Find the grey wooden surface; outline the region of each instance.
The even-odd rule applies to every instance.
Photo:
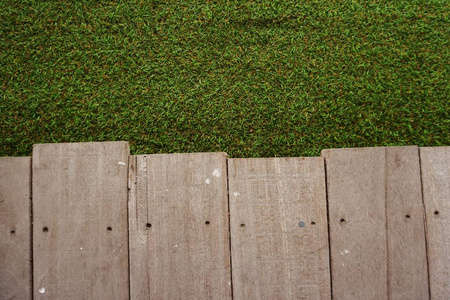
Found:
[[[190,154],[140,155],[130,157],[130,174],[129,181],[130,187],[129,214],[131,299],[231,299],[231,289],[227,184],[226,153],[198,153]]]
[[[332,275],[333,297],[337,299],[424,299],[428,298],[427,266],[424,221],[424,210],[422,200],[418,148],[414,147],[369,148],[324,150],[322,153],[326,161],[328,201],[330,224],[330,245],[332,261]]]
[[[330,280],[324,164],[323,159],[319,158],[277,158],[255,159],[229,159],[229,188],[230,206],[233,286],[234,299],[331,299]]]
[[[450,299],[450,147],[420,147],[423,189],[423,193],[426,212],[428,256],[430,281],[430,290],[432,299]]]
[[[334,299],[428,299],[449,299],[450,293],[450,219],[448,215],[450,204],[450,147],[396,147],[323,150],[321,158],[228,159],[225,153],[209,153],[130,156],[127,142],[52,144],[35,145],[32,158],[0,157],[0,299],[119,299],[199,299],[230,299],[233,293],[235,299],[329,299],[332,293]],[[329,238],[327,232],[327,212],[326,191],[328,195]]]
[[[127,299],[129,295],[127,213],[127,184],[129,147],[127,142],[105,142],[101,143],[39,144],[34,146],[32,163],[33,209],[33,221],[34,299]]]
[[[31,231],[30,206],[31,202],[30,197],[31,161],[30,157],[1,157],[0,160],[0,268],[0,299],[31,299]]]

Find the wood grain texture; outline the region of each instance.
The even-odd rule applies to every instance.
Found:
[[[31,161],[30,157],[17,158],[9,157],[1,157],[0,160],[0,263],[0,298],[5,299],[31,299],[31,246],[30,191]]]
[[[175,154],[130,156],[130,185],[129,216],[131,299],[231,299],[231,285],[230,264],[226,153],[198,153],[196,154]]]
[[[275,158],[253,159],[229,159],[229,184],[233,289],[234,299],[331,299],[329,260],[324,163],[323,158]]]
[[[387,239],[388,251],[389,299],[425,299],[429,298],[427,262],[424,214],[421,185],[419,152],[418,147],[412,146],[410,147],[391,147],[385,148],[386,178],[386,195]]]
[[[129,293],[127,220],[127,182],[129,147],[127,142],[105,142],[99,143],[49,144],[34,145],[32,169],[33,175],[33,219],[34,299],[128,299]]]
[[[329,215],[330,223],[330,242],[332,270],[333,299],[428,299],[427,267],[424,222],[424,212],[421,191],[419,156],[417,147],[389,147],[387,148],[368,148],[324,150],[322,153],[326,161]]]
[[[450,147],[421,147],[420,150],[422,173],[423,191],[424,202],[426,211],[427,236],[430,288],[431,299],[450,299],[450,196]]]

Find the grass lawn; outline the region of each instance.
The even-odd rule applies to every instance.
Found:
[[[4,0],[0,2],[0,156],[30,156],[33,143],[129,140],[133,154],[187,152],[226,151],[231,157],[312,156],[327,148],[400,145],[438,146],[450,144],[450,0],[417,1],[409,0],[387,1],[276,1],[270,0],[242,1],[29,1]]]

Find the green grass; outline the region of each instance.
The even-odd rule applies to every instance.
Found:
[[[450,0],[418,1],[409,0],[387,1],[248,1],[163,1],[5,1],[0,1],[0,156],[30,156],[33,143],[129,140],[133,154],[186,152],[225,151],[232,157],[289,156],[312,156],[327,148],[402,145],[436,146],[450,144]]]

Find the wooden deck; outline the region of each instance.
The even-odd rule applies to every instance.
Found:
[[[35,144],[32,157],[0,157],[0,299],[332,299],[450,299],[450,147],[390,147],[323,150],[321,157],[232,159],[221,153],[130,155],[127,142],[104,142],[100,143]]]

